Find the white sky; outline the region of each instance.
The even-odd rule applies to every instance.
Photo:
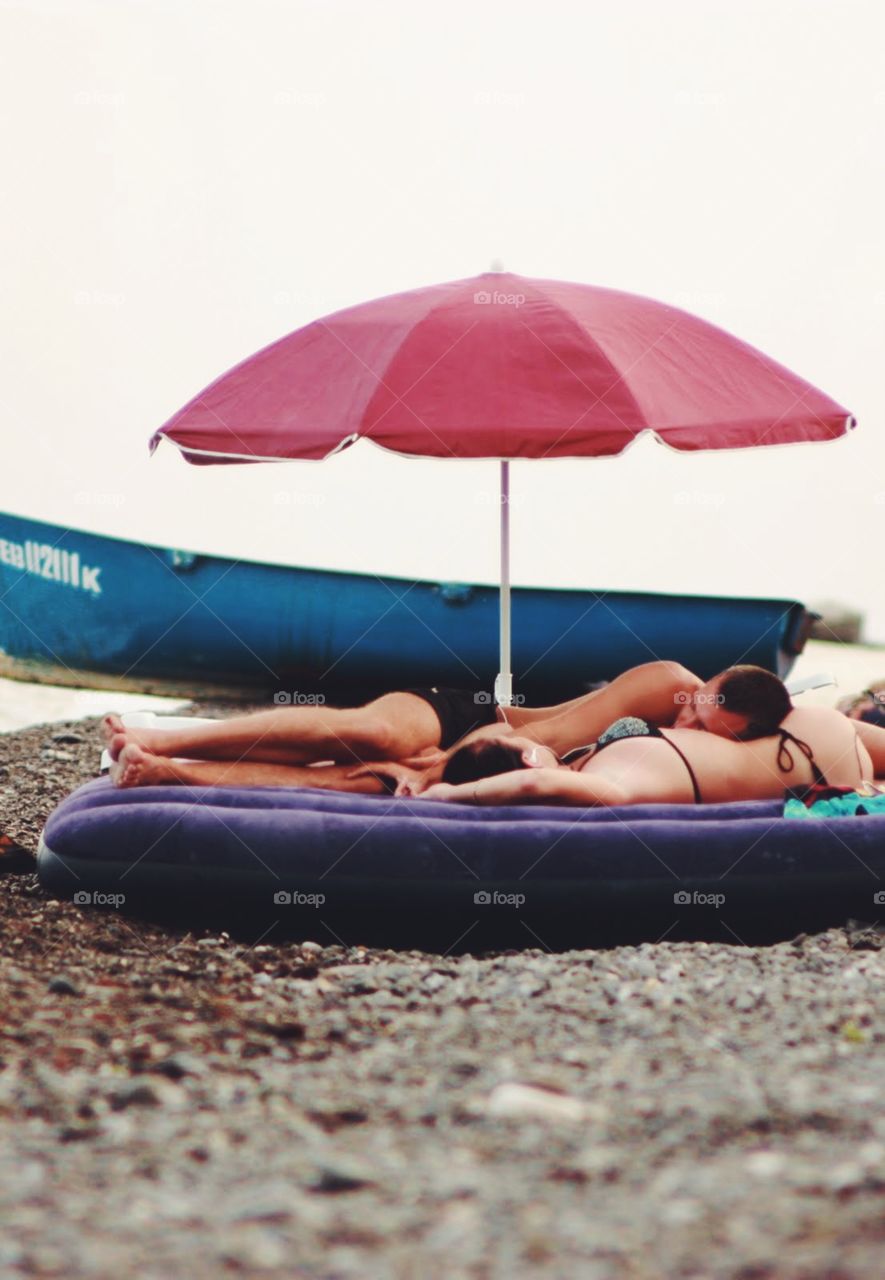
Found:
[[[0,334],[3,509],[80,527],[221,554],[434,578],[493,581],[498,573],[494,465],[404,461],[363,447],[324,464],[190,469],[166,446],[150,461],[145,446],[152,431],[213,377],[266,343],[320,315],[375,296],[486,271],[495,259],[520,275],[581,280],[645,294],[692,310],[761,348],[853,410],[861,430],[835,444],[684,457],[644,442],[617,461],[519,464],[513,468],[513,579],[540,584],[842,599],[867,610],[871,638],[885,639],[881,544],[885,507],[885,69],[885,9],[875,0],[625,3],[370,2],[136,0],[0,3],[0,278],[4,282]]]

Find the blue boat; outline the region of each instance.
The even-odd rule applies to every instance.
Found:
[[[491,586],[425,581],[241,561],[132,542],[10,515],[0,515],[0,674],[55,683],[193,695],[263,688],[280,703],[374,695],[384,690],[431,684],[473,688],[480,697],[490,697],[498,664],[498,588]],[[518,697],[537,704],[573,696],[631,666],[658,657],[678,660],[705,678],[737,661],[756,663],[786,676],[803,647],[814,616],[797,601],[514,587],[512,593],[514,687]]]

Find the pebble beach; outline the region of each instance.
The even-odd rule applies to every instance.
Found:
[[[163,1278],[230,1275],[415,1280],[506,1277],[866,1280],[880,1273],[885,1233],[885,950],[875,921],[854,922],[768,947],[668,943],[554,954],[542,950],[458,956],[378,950],[321,937],[298,942],[184,931],[47,899],[36,883],[33,862],[39,831],[52,806],[98,770],[98,719],[36,725],[0,736],[0,931],[0,1275]]]

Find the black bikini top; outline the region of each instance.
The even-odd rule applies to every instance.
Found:
[[[701,793],[695,773],[684,752],[656,726],[638,717],[622,717],[607,728],[594,746],[572,749],[559,759],[562,764],[573,762],[583,754],[591,754],[596,755],[612,743],[633,738],[651,737],[661,739],[668,743],[681,759],[689,775],[693,789],[694,803],[699,804],[703,803]]]
[[[702,797],[694,770],[682,750],[655,725],[635,717],[624,717],[609,727],[594,746],[572,749],[560,758],[563,764],[576,761],[582,754],[596,754],[614,742],[630,738],[651,736],[665,740],[681,758],[691,779],[696,804],[702,803]],[[829,787],[828,780],[814,758],[813,751],[809,745],[782,727],[774,732],[780,739],[776,760],[781,772],[788,773],[796,766],[788,744],[792,743],[804,754],[811,768],[815,786]]]
[[[807,759],[811,768],[814,780],[814,785],[827,787],[830,785],[825,775],[818,765],[814,758],[812,749],[808,744],[785,729],[781,728],[775,731],[780,740],[776,759],[778,767],[785,773],[791,772],[795,765],[795,761],[789,749],[788,743],[793,743],[800,749]]]

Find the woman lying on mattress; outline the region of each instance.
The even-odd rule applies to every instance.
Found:
[[[392,691],[362,706],[342,708],[321,704],[275,705],[267,710],[176,728],[128,728],[117,715],[106,716],[102,727],[112,756],[123,761],[113,772],[116,783],[126,786],[157,782],[163,764],[154,757],[202,762],[198,776],[169,776],[162,779],[211,785],[252,785],[307,786],[359,791],[382,790],[379,780],[368,775],[352,778],[353,766],[369,761],[398,762],[396,783],[439,781],[448,754],[455,746],[487,733],[515,731],[560,753],[579,743],[593,741],[613,720],[631,713],[663,727],[671,724],[703,682],[679,663],[655,660],[622,673],[604,687],[557,706],[496,708],[488,692],[438,687]]]
[[[554,709],[507,708],[511,726],[491,722],[465,735],[448,753],[435,749],[433,743],[446,743],[446,706],[422,722],[422,693],[392,694],[356,711],[319,708],[287,708],[180,731],[125,729],[116,717],[108,717],[105,728],[114,763],[111,773],[117,785],[305,786],[367,792],[389,791],[471,803],[548,802],[580,805],[755,798],[765,798],[822,777],[834,785],[854,785],[874,772],[885,775],[885,729],[851,723],[839,713],[817,709],[794,710],[782,682],[759,667],[733,667],[705,684],[675,663],[651,663],[624,673],[604,689]],[[399,758],[375,760],[374,748],[392,737]],[[400,757],[409,748],[417,754],[411,760]],[[773,736],[783,720],[786,732]],[[311,765],[330,758],[340,763]]]
[[[562,756],[518,736],[489,738],[462,746],[447,763],[443,781],[423,791],[424,798],[475,804],[546,803],[581,806],[609,806],[651,803],[709,803],[782,797],[787,789],[823,786],[856,788],[885,770],[885,729],[852,721],[837,711],[821,708],[794,709],[783,684],[772,674],[759,671],[753,679],[767,688],[772,707],[781,709],[777,729],[750,723],[741,732],[725,737],[720,728],[701,734],[698,729],[711,728],[696,711],[747,668],[724,673],[694,696],[695,721],[690,710],[665,731],[640,718],[625,717],[612,724],[595,743]]]

